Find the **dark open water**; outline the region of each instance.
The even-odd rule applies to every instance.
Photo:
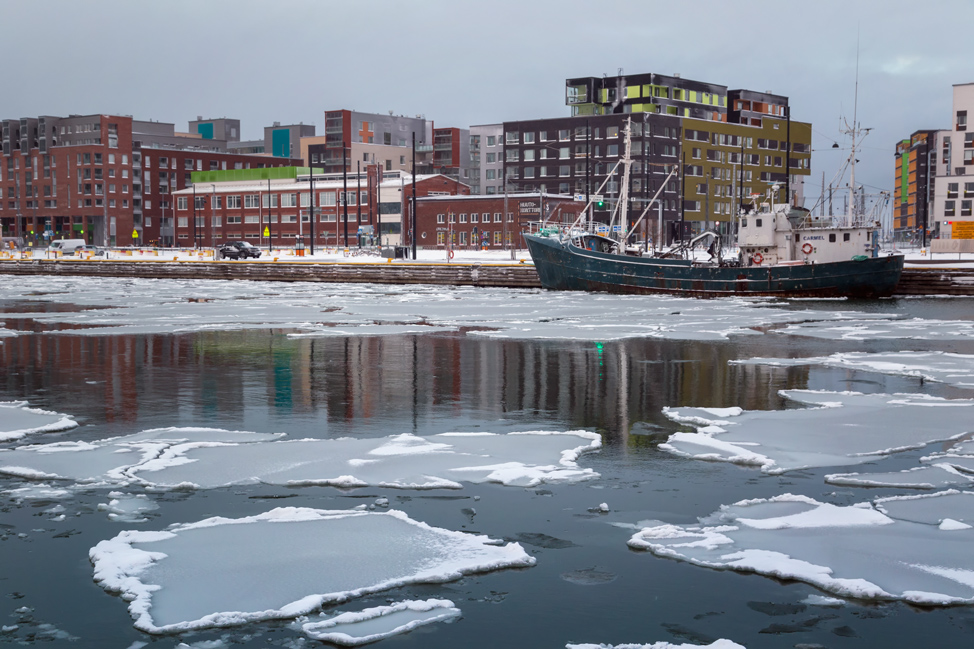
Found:
[[[42,511],[57,503],[34,501],[19,505],[0,497],[0,626],[19,624],[19,628],[0,634],[0,643],[50,643],[49,624],[77,638],[52,644],[79,647],[129,647],[134,641],[160,647],[220,639],[232,647],[292,646],[302,635],[277,622],[178,636],[150,636],[134,630],[125,603],[94,584],[87,549],[125,529],[154,529],[213,516],[247,516],[282,505],[344,510],[386,494],[395,508],[431,525],[519,541],[538,561],[536,567],[472,576],[449,584],[409,587],[346,603],[341,610],[357,610],[396,599],[451,598],[464,615],[454,624],[435,624],[379,644],[384,647],[564,647],[567,642],[648,643],[660,641],[706,643],[724,637],[749,647],[961,647],[974,645],[974,608],[920,609],[901,604],[851,603],[838,609],[799,605],[815,588],[727,571],[713,571],[627,549],[630,531],[608,525],[656,519],[683,525],[737,500],[792,492],[843,505],[899,492],[885,489],[837,491],[821,479],[830,469],[767,476],[739,466],[677,459],[655,447],[679,427],[660,415],[662,406],[786,408],[777,391],[789,388],[848,389],[866,392],[920,392],[950,397],[973,397],[970,391],[893,376],[817,368],[775,368],[727,365],[728,360],[747,357],[824,355],[838,351],[943,350],[974,353],[974,344],[891,341],[848,343],[773,335],[741,337],[724,342],[673,342],[650,340],[572,342],[498,341],[457,334],[290,340],[280,331],[90,337],[45,334],[45,328],[16,315],[25,305],[0,302],[8,328],[36,331],[0,344],[0,400],[25,399],[33,406],[73,414],[82,426],[67,433],[36,435],[34,441],[92,440],[166,426],[205,426],[287,433],[292,437],[379,436],[405,432],[428,434],[453,430],[591,429],[603,434],[604,450],[579,461],[603,475],[595,482],[527,489],[485,485],[427,492],[366,489],[247,487],[150,495],[160,506],[146,524],[115,524],[95,508],[109,499],[104,490],[92,489],[64,502],[68,520],[53,524]],[[841,308],[960,320],[974,318],[974,300],[912,300],[841,304]],[[886,470],[909,466],[913,454],[883,463]],[[0,490],[23,486],[24,481],[0,476]],[[833,303],[802,302],[798,308],[835,308]],[[607,515],[588,511],[603,501],[611,507]]]

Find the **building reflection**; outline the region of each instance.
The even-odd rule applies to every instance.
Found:
[[[283,331],[258,330],[165,335],[77,335],[38,331],[3,340],[0,353],[5,369],[0,387],[9,398],[25,398],[35,403],[42,394],[45,407],[98,421],[132,424],[203,425],[257,430],[258,422],[273,429],[275,420],[306,419],[316,435],[426,433],[442,422],[500,421],[551,427],[595,429],[610,443],[627,443],[632,430],[648,423],[673,428],[660,411],[667,406],[741,407],[747,409],[780,409],[779,390],[807,385],[807,368],[773,369],[763,366],[727,364],[742,355],[735,343],[641,339],[609,342],[527,341],[497,339],[464,332],[449,334],[303,338],[289,339]]]

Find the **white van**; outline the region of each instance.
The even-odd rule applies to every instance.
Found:
[[[78,249],[86,245],[85,239],[64,239],[52,241],[49,246],[49,251],[56,251],[60,252],[64,255],[74,255]]]

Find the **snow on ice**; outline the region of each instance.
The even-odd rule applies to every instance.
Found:
[[[860,352],[838,353],[825,357],[791,358],[755,358],[729,361],[733,364],[785,366],[819,365],[889,374],[919,377],[925,380],[945,383],[962,387],[974,387],[974,355],[968,355],[935,351],[931,352],[899,351],[901,352],[870,353]]]
[[[67,479],[90,484],[142,484],[159,488],[214,488],[235,484],[262,483],[292,486],[381,487],[422,489],[462,487],[461,482],[493,482],[514,486],[533,486],[543,483],[574,482],[598,478],[598,474],[577,464],[580,454],[601,448],[601,436],[587,431],[491,433],[446,433],[424,437],[406,434],[366,439],[307,439],[282,441],[278,435],[200,428],[166,428],[94,442],[70,442],[26,446],[0,453],[0,472],[28,478]]]
[[[781,396],[811,407],[776,411],[744,411],[735,408],[718,410],[705,408],[664,408],[664,414],[672,420],[694,426],[697,432],[676,432],[659,448],[687,457],[757,466],[769,474],[804,468],[862,464],[903,450],[920,448],[929,443],[954,439],[974,430],[974,400],[950,400],[924,395],[894,394],[864,394],[853,392],[781,390]]]
[[[720,639],[708,645],[684,644],[674,644],[667,642],[659,642],[651,644],[626,644],[618,645],[596,644],[567,644],[565,649],[745,649],[743,646],[726,639]]]
[[[948,491],[919,497],[895,497],[841,507],[793,494],[728,504],[696,525],[683,526],[658,523],[637,532],[629,540],[629,547],[711,568],[751,572],[775,578],[801,580],[839,597],[878,600],[900,600],[923,605],[974,604],[974,557],[969,550],[974,539],[974,528],[964,522],[974,519],[974,493]]]
[[[778,333],[831,340],[859,341],[885,339],[905,339],[942,341],[969,340],[974,339],[974,322],[952,320],[948,321],[917,318],[905,319],[896,319],[867,317],[862,314],[857,314],[852,318],[846,317],[837,321],[811,320],[793,324],[778,330]]]
[[[129,609],[137,628],[152,633],[180,632],[200,628],[235,625],[260,620],[293,618],[310,613],[322,605],[416,583],[439,583],[458,579],[466,574],[533,565],[535,561],[516,543],[503,544],[490,538],[431,527],[395,510],[386,512],[334,511],[299,508],[280,508],[255,516],[238,519],[216,517],[194,523],[171,526],[167,531],[126,531],[93,547],[89,552],[97,584],[130,602]]]
[[[703,302],[674,296],[631,296],[545,292],[541,291],[417,285],[408,286],[316,283],[237,282],[231,295],[222,281],[73,278],[64,278],[63,291],[47,292],[41,279],[26,277],[15,287],[0,287],[0,297],[81,304],[92,307],[76,312],[41,312],[20,314],[41,322],[73,325],[70,335],[107,335],[271,328],[294,329],[290,335],[304,337],[448,332],[470,327],[469,335],[524,339],[614,340],[637,337],[719,340],[732,335],[761,335],[754,328],[806,321],[843,319],[848,316],[820,311],[798,311],[779,308],[762,299],[730,298]]]
[[[356,646],[373,642],[397,635],[434,622],[451,622],[461,615],[461,611],[449,600],[430,599],[428,600],[407,600],[387,606],[368,608],[358,612],[340,613],[319,621],[306,621],[301,619],[294,625],[313,639],[343,646]]]
[[[0,442],[18,439],[33,433],[61,431],[76,427],[77,423],[67,415],[28,407],[26,401],[10,401],[8,402],[0,402]]]

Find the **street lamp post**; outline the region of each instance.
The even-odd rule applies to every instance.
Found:
[[[343,218],[344,224],[343,228],[344,240],[344,247],[348,248],[348,231],[347,188],[347,160],[346,156],[347,150],[347,145],[344,141],[342,154],[343,164]]]

